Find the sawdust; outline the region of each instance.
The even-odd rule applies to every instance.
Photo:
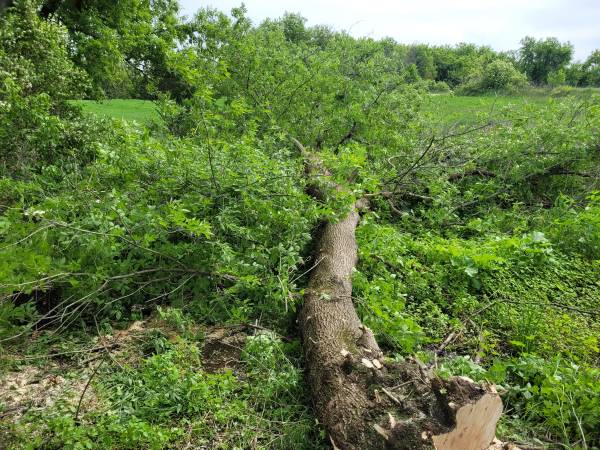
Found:
[[[65,402],[71,405],[76,406],[94,369],[106,355],[106,351],[111,351],[115,355],[128,343],[136,338],[145,331],[144,322],[135,321],[127,329],[115,331],[113,335],[102,336],[97,338],[95,347],[88,352],[89,357],[80,363],[64,358],[59,353],[54,357],[51,353],[44,366],[24,365],[17,370],[5,373],[0,378],[0,420],[9,420],[16,423],[29,411],[37,411],[51,408],[58,402]],[[92,384],[88,386],[81,404],[80,413],[91,411],[97,407],[98,400]]]
[[[73,376],[62,376],[57,373],[65,373],[65,368],[55,364],[49,364],[42,368],[31,366],[23,366],[19,371],[9,372],[0,377],[0,404],[2,408],[0,412],[0,420],[10,420],[17,423],[26,412],[50,408],[60,401],[69,403],[73,405],[77,404],[87,382],[88,376],[87,369],[80,372]],[[81,411],[84,412],[93,409],[97,403],[97,398],[91,385],[89,386],[82,402]]]
[[[159,321],[135,321],[127,329],[115,330],[112,334],[98,337],[90,351],[83,352],[78,360],[50,355],[43,367],[32,365],[22,365],[19,369],[0,375],[0,421],[11,421],[17,424],[27,412],[45,410],[53,407],[59,402],[65,402],[76,407],[87,383],[95,367],[108,355],[112,359],[122,363],[134,364],[144,357],[139,351],[139,344],[147,333],[157,329],[165,332],[171,337],[168,329]],[[212,327],[204,330],[204,343],[202,350],[204,369],[210,372],[220,372],[231,369],[237,377],[243,378],[244,372],[241,356],[248,334],[240,328],[230,327]],[[86,390],[81,406],[81,415],[97,408],[99,401],[91,383]]]

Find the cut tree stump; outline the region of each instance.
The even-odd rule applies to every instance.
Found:
[[[420,362],[411,360],[402,363],[387,361],[379,347],[372,331],[361,323],[353,303],[351,277],[357,262],[357,248],[355,231],[360,219],[359,211],[368,207],[368,202],[363,199],[356,202],[346,216],[336,222],[325,223],[314,238],[316,245],[314,257],[315,265],[311,271],[304,297],[304,304],[298,318],[303,343],[308,379],[316,414],[329,436],[334,448],[342,450],[363,450],[390,449],[415,450],[429,448],[441,450],[485,450],[494,442],[496,425],[502,411],[502,401],[494,388],[481,386],[464,377],[443,380],[430,374]],[[340,191],[344,189],[328,180],[330,173],[317,155],[307,152],[300,142],[291,138],[305,159],[305,175],[308,180],[308,193],[322,200],[326,197],[319,186]]]
[[[319,236],[315,258],[318,262],[311,273],[299,320],[307,368],[307,375],[317,416],[327,432],[334,447],[342,450],[377,449],[401,449],[412,450],[430,448],[441,450],[486,450],[495,438],[496,423],[502,413],[502,402],[494,388],[481,386],[466,378],[460,377],[444,380],[429,374],[422,364],[414,360],[401,363],[386,361],[371,331],[361,323],[353,304],[351,276],[357,261],[355,230],[359,220],[358,208],[362,206],[357,204],[349,214],[338,222],[325,224]]]

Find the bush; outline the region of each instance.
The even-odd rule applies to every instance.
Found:
[[[39,18],[35,9],[30,1],[18,2],[10,12],[0,17],[0,100],[3,100],[8,82],[17,85],[25,96],[34,96],[45,92],[55,104],[71,98],[81,98],[90,87],[86,73],[75,66],[69,57],[67,29],[52,21],[45,21]]]
[[[459,88],[459,92],[466,94],[476,94],[488,92],[514,92],[525,87],[527,82],[525,75],[518,71],[510,62],[502,60],[494,60],[481,69],[476,69],[470,76],[467,82]]]
[[[577,90],[574,87],[570,86],[562,85],[554,88],[550,93],[551,96],[556,98],[565,97],[575,94]]]
[[[62,169],[77,164],[89,162],[93,156],[94,150],[92,142],[100,133],[82,120],[75,109],[66,103],[68,99],[81,98],[90,87],[86,73],[74,66],[69,57],[67,31],[55,22],[40,19],[32,3],[23,0],[6,14],[0,17],[0,176],[22,177],[27,172],[35,172],[45,166],[58,166]]]
[[[426,82],[426,86],[429,92],[434,93],[450,93],[451,89],[446,82],[442,81],[439,81],[429,80]]]
[[[554,87],[561,86],[566,84],[566,74],[564,70],[563,69],[559,69],[559,70],[552,72],[548,74],[547,82],[549,86]]]
[[[90,162],[96,154],[99,136],[106,134],[107,130],[101,123],[81,116],[79,110],[64,103],[57,104],[47,93],[27,94],[26,89],[11,80],[4,80],[4,86],[0,86],[0,177],[24,178],[43,169],[61,176]]]
[[[564,199],[565,207],[560,217],[554,221],[554,225],[551,230],[552,236],[560,245],[565,253],[578,253],[589,259],[593,259],[600,260],[600,191],[595,191],[588,196],[588,205],[583,209],[577,209],[573,207],[573,201],[569,199]]]

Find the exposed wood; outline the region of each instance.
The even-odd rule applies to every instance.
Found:
[[[484,394],[477,402],[467,404],[460,408],[456,414],[456,425],[454,429],[448,433],[443,434],[431,437],[436,449],[460,450],[473,448],[474,449],[486,449],[495,438],[495,428],[503,408],[502,403],[498,395],[492,392]]]

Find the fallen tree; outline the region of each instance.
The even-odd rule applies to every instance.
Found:
[[[307,375],[317,416],[328,434],[335,449],[415,449],[426,448],[472,450],[487,449],[494,439],[496,423],[502,413],[502,402],[493,387],[483,387],[466,378],[460,377],[444,380],[432,375],[417,359],[399,363],[386,360],[371,330],[362,324],[352,301],[352,284],[351,277],[357,261],[357,249],[355,231],[360,219],[360,210],[367,207],[367,201],[363,199],[355,203],[349,213],[339,221],[325,224],[321,229],[314,257],[316,264],[311,272],[299,321],[307,368]],[[309,155],[300,143],[293,140],[308,161],[306,172],[309,177],[318,172],[321,177],[330,175],[314,155]],[[318,189],[312,186],[310,193],[319,195]]]

